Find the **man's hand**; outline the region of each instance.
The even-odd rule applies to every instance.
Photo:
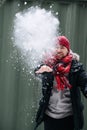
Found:
[[[41,68],[35,72],[37,74],[45,72],[52,72],[53,71],[49,66],[45,65],[41,66]]]

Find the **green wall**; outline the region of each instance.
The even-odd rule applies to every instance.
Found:
[[[46,9],[51,11],[50,6],[53,5],[52,11],[55,15],[56,12],[58,12],[58,17],[60,21],[60,32],[62,35],[66,35],[69,39],[71,43],[71,47],[73,51],[79,54],[81,62],[83,62],[86,69],[87,71],[87,57],[86,59],[87,53],[87,6],[86,2],[68,2],[70,1],[63,2],[55,0],[55,1],[50,0],[44,1],[46,0],[41,0],[37,1],[33,0],[29,0],[27,5],[24,5],[24,4],[23,0],[12,0],[14,1],[9,0],[4,3],[0,8],[0,130],[33,130],[34,124],[34,119],[37,108],[41,90],[40,87],[40,83],[37,82],[27,70],[27,69],[21,61],[19,51],[15,49],[12,45],[12,35],[13,27],[12,29],[13,21],[14,17],[16,13],[25,9],[32,6],[38,5]],[[87,100],[82,96],[83,103],[85,104],[84,117],[85,115],[85,125],[83,130],[87,130],[87,123],[86,125],[87,119],[87,106]],[[38,130],[43,130],[43,126],[39,126]]]

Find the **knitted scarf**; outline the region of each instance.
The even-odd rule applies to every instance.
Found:
[[[66,87],[71,88],[72,87],[69,82],[68,77],[68,73],[69,75],[72,60],[72,56],[73,55],[69,54],[68,55],[60,60],[58,60],[58,57],[54,56],[50,58],[47,58],[50,60],[45,60],[45,63],[53,69],[53,73],[55,77],[57,84],[55,87],[59,90],[62,90]]]

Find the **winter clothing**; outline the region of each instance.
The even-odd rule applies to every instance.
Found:
[[[74,124],[75,130],[79,130],[83,128],[84,121],[83,116],[83,108],[84,108],[82,103],[81,100],[80,89],[85,97],[86,97],[87,91],[87,76],[83,67],[83,65],[76,60],[72,60],[71,65],[71,66],[68,77],[69,81],[69,82],[71,85],[72,86],[70,90],[71,98],[72,107],[73,111]],[[42,75],[42,90],[43,96],[41,100],[40,99],[39,107],[36,118],[36,125],[35,130],[39,124],[45,119],[45,112],[48,106],[49,101],[53,87],[54,76],[52,72],[48,73],[49,72],[44,72]]]
[[[71,88],[72,87],[69,83],[67,79],[67,76],[70,70],[72,58],[73,58],[71,54],[68,54],[68,55],[60,60],[58,60],[58,57],[54,55],[51,57],[50,58],[50,59],[45,60],[44,63],[51,67],[53,70],[55,78],[57,82],[57,84],[56,88],[61,89],[59,90],[63,90],[65,86],[66,87]]]
[[[85,97],[87,93],[87,74],[86,74],[82,64],[78,62],[73,54],[70,53],[70,43],[68,39],[64,36],[60,36],[58,37],[57,38],[57,44],[55,45],[63,45],[59,47],[61,48],[57,48],[54,53],[50,56],[46,57],[45,61],[44,59],[44,64],[47,65],[44,70],[44,66],[36,72],[42,73],[42,90],[43,96],[39,104],[40,105],[37,113],[36,120],[36,125],[35,130],[36,130],[37,126],[43,121],[44,121],[44,124],[45,130],[52,130],[55,128],[55,130],[59,129],[60,127],[60,130],[64,130],[64,128],[67,130],[79,130],[83,128],[84,121],[83,116],[83,105],[81,101],[80,89],[84,95]],[[72,126],[70,129],[68,122],[69,120]],[[51,70],[51,72],[48,72],[49,66]],[[56,123],[58,124],[60,124],[55,127]],[[50,128],[50,122],[52,126]],[[62,122],[63,122],[63,124],[59,123]],[[68,92],[68,96],[67,98],[67,94]],[[66,47],[61,47],[64,46]]]
[[[69,52],[70,50],[70,43],[68,39],[64,36],[58,36],[57,39],[57,44],[65,46],[68,50]]]
[[[66,87],[62,90],[59,90],[56,88],[55,87],[53,84],[53,89],[52,89],[50,98],[48,106],[45,112],[47,116],[48,114],[48,116],[53,118],[56,119],[61,119],[67,117],[71,115],[73,115],[72,105],[71,100],[70,89]]]

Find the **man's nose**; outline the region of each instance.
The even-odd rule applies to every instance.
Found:
[[[61,50],[60,46],[58,49],[57,47],[57,52],[60,52]]]

